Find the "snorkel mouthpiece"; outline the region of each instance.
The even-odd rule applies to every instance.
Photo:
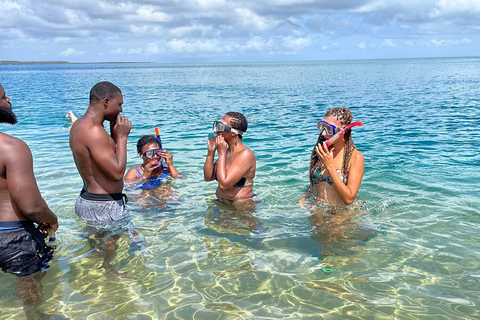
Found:
[[[363,126],[363,123],[360,121],[356,121],[354,122],[353,122],[338,132],[325,142],[328,149],[338,138],[339,138],[344,135],[346,131],[356,126]]]
[[[157,139],[158,139],[159,145],[159,149],[163,149],[161,140],[160,135],[159,128],[157,127],[155,127],[155,131]]]

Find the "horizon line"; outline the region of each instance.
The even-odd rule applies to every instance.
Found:
[[[0,60],[0,65],[29,65],[52,64],[191,64],[226,63],[263,63],[296,62],[316,62],[339,61],[358,61],[381,60],[401,60],[424,59],[437,59],[460,58],[479,58],[479,55],[473,55],[471,56],[445,56],[423,57],[407,57],[385,58],[364,58],[360,59],[356,58],[348,59],[334,59],[312,60],[273,60],[263,61],[259,60],[251,61],[212,61],[190,62],[167,62],[145,61],[107,61],[85,62],[74,62],[63,60]]]

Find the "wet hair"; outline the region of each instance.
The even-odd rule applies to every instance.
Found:
[[[356,147],[353,142],[351,134],[351,128],[345,132],[344,137],[345,141],[344,154],[342,169],[342,174],[347,178],[349,170],[351,157]],[[324,117],[332,116],[340,122],[342,126],[348,125],[353,121],[353,116],[350,110],[347,108],[336,107],[331,109],[326,112]],[[309,175],[310,183],[309,190],[313,189],[313,181],[312,176],[315,171],[321,164],[314,147],[311,155],[309,171]],[[321,131],[318,138],[315,147],[318,143],[323,144],[325,139]]]
[[[231,128],[239,130],[243,132],[246,132],[248,128],[248,124],[246,119],[244,115],[240,113],[236,112],[229,112],[225,113],[230,117]],[[242,139],[242,135],[238,134],[238,138]]]
[[[116,94],[121,93],[121,91],[117,86],[110,82],[106,81],[103,81],[96,84],[91,88],[90,93],[90,103],[93,102],[100,101],[106,98],[108,99],[112,99]]]
[[[138,140],[137,145],[137,153],[141,155],[142,154],[142,150],[145,145],[153,143],[157,144],[158,148],[159,147],[159,143],[158,139],[154,136],[148,135],[144,135]]]

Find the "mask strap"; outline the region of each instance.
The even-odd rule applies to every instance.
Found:
[[[238,135],[236,136],[241,135],[243,136],[244,132],[241,131],[233,128],[231,128],[231,132],[233,132],[237,134]]]

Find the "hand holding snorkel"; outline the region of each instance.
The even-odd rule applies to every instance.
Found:
[[[158,154],[160,158],[164,160],[167,165],[172,165],[173,163],[173,155],[171,153],[164,149],[161,149]]]
[[[338,138],[339,138],[344,135],[346,131],[351,129],[356,126],[363,126],[363,123],[360,121],[355,121],[350,124],[342,129],[334,135],[329,139],[325,141],[325,144],[328,149]]]
[[[341,129],[329,139],[325,141],[321,145],[320,143],[315,146],[316,154],[322,161],[329,173],[335,171],[333,152],[333,147],[331,151],[329,149],[338,139],[346,133],[346,131],[356,126],[363,126],[363,123],[359,121],[356,121]]]
[[[111,137],[114,139],[115,143],[117,143],[117,139],[124,137],[127,138],[129,134],[131,129],[131,123],[129,120],[119,113],[116,118],[115,120],[110,122]]]

